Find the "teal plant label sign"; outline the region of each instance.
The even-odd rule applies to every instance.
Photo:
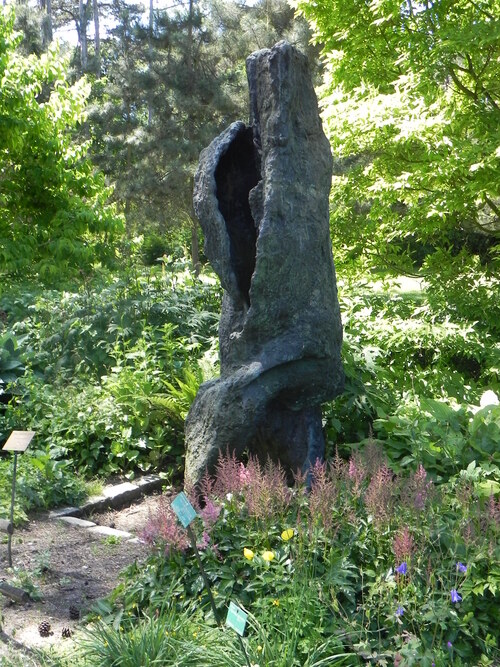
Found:
[[[171,503],[171,506],[180,522],[181,522],[185,529],[197,516],[196,512],[186,496],[184,492],[180,492]]]
[[[237,632],[241,636],[243,636],[245,629],[247,618],[247,614],[239,607],[232,602],[230,602],[227,615],[226,624]]]

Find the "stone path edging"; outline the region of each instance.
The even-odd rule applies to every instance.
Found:
[[[158,475],[144,475],[133,482],[126,482],[115,485],[109,485],[104,487],[102,495],[89,497],[80,507],[64,507],[49,512],[48,516],[49,520],[59,520],[75,527],[83,528],[92,533],[96,533],[108,537],[122,538],[128,542],[139,542],[140,540],[129,532],[99,525],[91,521],[81,518],[94,512],[98,512],[108,509],[118,509],[126,504],[136,500],[146,493],[161,489],[165,480]]]

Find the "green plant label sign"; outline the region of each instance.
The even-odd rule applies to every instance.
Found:
[[[243,636],[245,629],[247,618],[247,614],[240,608],[232,602],[230,602],[227,616],[226,620],[226,624],[237,632],[241,636]]]
[[[184,528],[187,528],[197,515],[193,507],[190,503],[184,492],[180,492],[175,498],[172,502],[171,506],[180,522],[181,522]]]

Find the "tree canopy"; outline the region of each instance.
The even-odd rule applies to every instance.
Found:
[[[426,0],[422,3],[394,0],[352,0],[347,3],[339,0],[295,1],[296,8],[312,24],[315,40],[322,44],[327,72],[323,92],[324,118],[334,152],[338,158],[332,197],[332,218],[334,233],[340,237],[352,256],[360,256],[377,265],[385,264],[412,272],[425,261],[425,269],[436,271],[452,257],[464,256],[464,252],[479,253],[483,262],[493,261],[500,236],[500,5],[498,0]]]
[[[95,264],[109,259],[113,255],[112,240],[123,224],[114,208],[107,204],[109,193],[102,175],[97,173],[87,157],[87,144],[75,142],[75,130],[85,119],[85,106],[90,87],[84,78],[71,85],[67,81],[68,62],[61,58],[55,45],[39,57],[35,55],[24,56],[15,50],[21,36],[14,34],[14,13],[4,8],[0,13],[0,273],[11,276],[19,274],[49,280],[88,271]]]

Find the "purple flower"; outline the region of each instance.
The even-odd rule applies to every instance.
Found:
[[[453,645],[451,641],[448,641],[447,643],[447,647],[451,649]]]
[[[462,598],[459,594],[456,589],[452,589],[450,592],[451,596],[451,602],[454,603],[460,602],[462,599]]]
[[[464,574],[467,572],[467,566],[460,562],[459,563],[458,561],[456,566],[458,571]]]
[[[403,561],[396,569],[396,571],[398,574],[405,575],[407,574],[407,565],[406,561]]]
[[[395,615],[399,617],[402,616],[403,616],[404,612],[405,611],[403,606],[399,605],[395,613]]]

